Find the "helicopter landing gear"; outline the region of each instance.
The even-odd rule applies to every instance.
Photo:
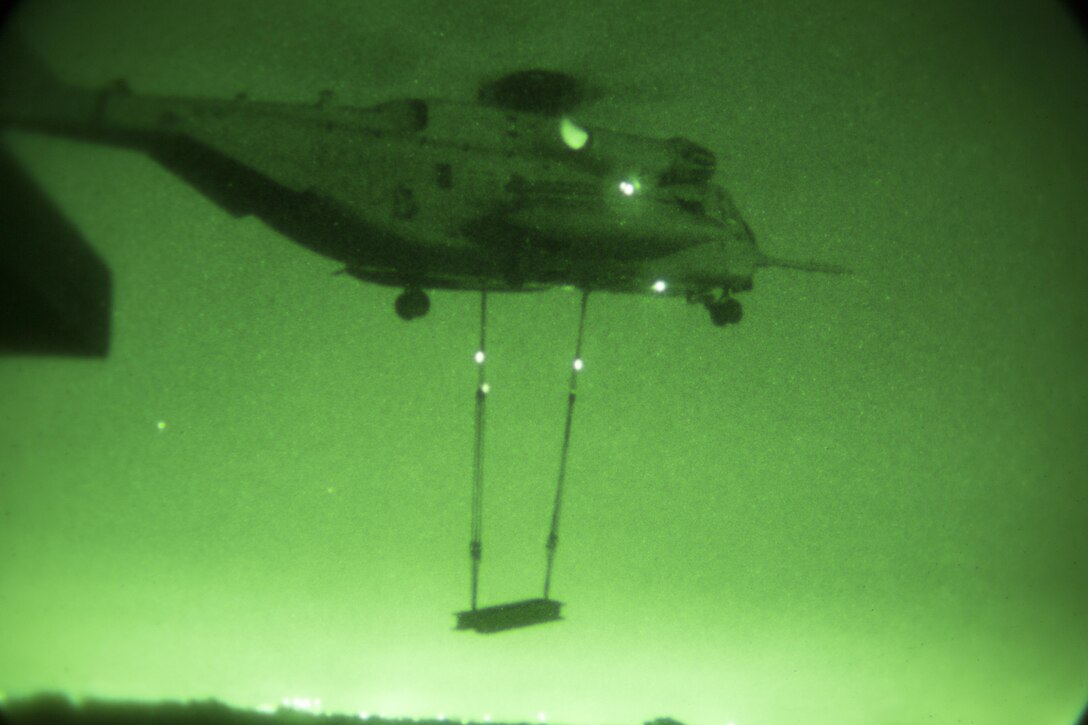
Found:
[[[733,298],[729,297],[723,295],[719,300],[707,300],[704,304],[709,313],[711,321],[715,326],[722,327],[740,322],[743,315],[743,310],[740,302]]]
[[[395,299],[395,311],[401,319],[408,321],[424,316],[429,311],[430,303],[428,295],[420,287],[409,287]]]

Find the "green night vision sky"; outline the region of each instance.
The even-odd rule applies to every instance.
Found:
[[[635,724],[666,714],[690,725],[809,723],[1071,723],[1088,694],[1088,375],[1088,203],[1088,48],[1060,6],[1030,2],[869,3],[607,2],[532,3],[184,2],[44,0],[14,22],[62,79],[95,88],[123,76],[136,92],[308,102],[330,88],[340,103],[366,105],[404,96],[470,98],[479,79],[527,66],[582,71],[605,95],[584,113],[589,122],[661,138],[684,135],[718,152],[719,174],[768,254],[850,265],[851,278],[764,269],[746,294],[743,324],[717,330],[699,305],[648,297],[591,295],[553,595],[565,603],[563,622],[488,637],[452,631],[454,611],[466,608],[478,296],[436,291],[428,317],[405,324],[391,310],[397,290],[362,284],[252,218],[234,218],[141,154],[9,130],[3,139],[111,267],[115,286],[114,348],[106,361],[12,357],[0,361],[0,690],[13,697],[42,691],[145,700],[214,697],[245,708],[310,697],[330,712],[587,724]],[[578,293],[561,291],[490,299],[483,605],[539,595],[578,312]]]

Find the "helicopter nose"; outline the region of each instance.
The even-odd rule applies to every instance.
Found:
[[[700,184],[708,182],[716,171],[716,155],[710,150],[683,137],[674,137],[665,143],[671,160],[670,164],[660,175],[658,181],[660,185],[681,184]]]

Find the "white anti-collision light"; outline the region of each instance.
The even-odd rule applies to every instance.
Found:
[[[655,292],[662,293],[666,291],[667,287],[667,283],[663,280],[658,280],[653,283],[652,288]]]
[[[560,123],[560,132],[563,142],[570,148],[574,150],[578,150],[584,147],[587,141],[589,136],[587,131],[576,124],[568,118],[564,117]]]
[[[573,363],[574,371],[580,371],[584,368],[584,364],[581,358],[576,358]]]
[[[483,351],[477,351],[474,357],[476,364],[482,364],[485,360],[485,355]]]

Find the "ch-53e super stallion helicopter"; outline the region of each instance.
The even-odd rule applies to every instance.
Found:
[[[394,303],[397,314],[408,321],[428,313],[427,289],[470,290],[481,294],[472,515],[472,607],[458,614],[458,629],[494,632],[559,619],[559,603],[549,596],[588,293],[601,291],[678,297],[705,305],[714,324],[722,327],[741,320],[741,306],[732,294],[751,289],[757,268],[779,266],[835,273],[843,270],[829,265],[773,259],[758,251],[751,231],[723,188],[712,182],[717,163],[713,152],[682,137],[660,140],[579,123],[572,115],[586,99],[582,85],[569,75],[547,70],[518,71],[481,84],[473,101],[401,99],[370,107],[338,106],[327,96],[308,104],[137,95],[121,83],[94,91],[64,84],[16,42],[6,55],[14,61],[0,79],[0,122],[10,126],[143,150],[235,215],[255,215],[294,241],[343,263],[346,275],[403,290]],[[582,303],[547,559],[543,598],[477,608],[482,506],[482,433],[488,385],[484,373],[487,294],[535,290],[568,285],[582,290]]]
[[[583,290],[680,297],[703,304],[720,327],[741,320],[741,305],[731,294],[750,289],[757,267],[784,266],[827,272],[839,271],[832,266],[772,259],[758,251],[752,233],[723,188],[711,182],[717,164],[713,152],[682,137],[660,140],[577,123],[571,115],[584,99],[581,83],[566,74],[541,70],[519,71],[482,85],[475,101],[400,99],[365,108],[338,106],[327,97],[309,104],[148,96],[132,92],[122,83],[93,91],[64,84],[13,39],[0,100],[0,121],[6,125],[143,150],[236,216],[254,214],[294,241],[343,263],[346,275],[404,289],[394,305],[401,318],[412,320],[428,312],[427,289],[527,291],[570,285]]]

